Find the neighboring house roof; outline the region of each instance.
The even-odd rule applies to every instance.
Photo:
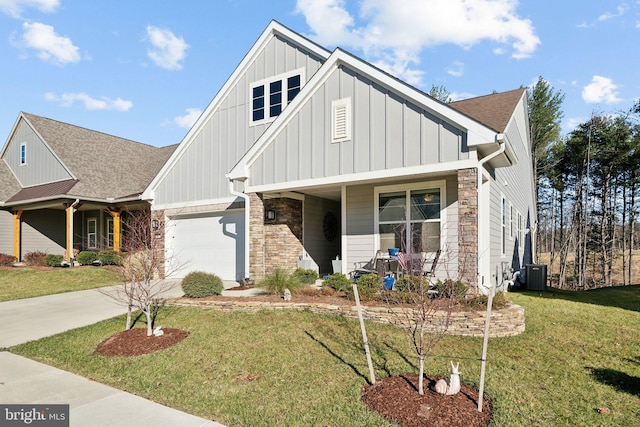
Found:
[[[134,198],[140,195],[177,147],[177,145],[160,148],[117,137],[100,132],[23,112],[19,117],[25,120],[50,148],[75,179],[54,183],[47,183],[22,189],[13,187],[10,195],[3,191],[0,195],[6,203],[17,202],[64,195],[68,197],[115,201],[125,198]],[[4,166],[0,171],[0,184],[16,179],[3,161]]]
[[[466,115],[480,122],[497,132],[504,132],[512,116],[517,105],[520,101],[525,91],[523,87],[514,90],[477,97],[469,99],[452,102],[447,105]]]
[[[7,200],[5,201],[8,203],[29,200],[48,198],[59,195],[66,194],[73,188],[78,181],[79,180],[67,180],[25,188],[19,191]]]
[[[8,166],[4,161],[0,160],[0,202],[4,201],[13,195],[21,189],[20,185]]]

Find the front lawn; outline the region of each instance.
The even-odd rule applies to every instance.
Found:
[[[91,289],[106,286],[114,285],[121,282],[122,274],[111,268],[87,266],[86,267],[58,268],[1,267],[0,268],[0,302],[80,290]]]
[[[207,309],[173,307],[161,312],[158,324],[190,331],[190,336],[174,347],[140,357],[110,358],[94,354],[95,345],[124,327],[124,319],[120,317],[52,337],[14,347],[12,351],[151,399],[160,403],[231,426],[378,426],[391,425],[360,403],[360,389],[369,376],[358,321],[332,316],[317,315],[310,312],[264,311],[257,313],[224,313]],[[519,426],[598,425],[607,426],[638,425],[640,420],[640,307],[640,286],[600,290],[596,293],[540,292],[511,293],[509,298],[526,309],[526,332],[516,337],[491,339],[489,343],[486,390],[494,403],[494,426]],[[416,364],[403,331],[392,326],[368,322],[367,327],[377,377],[417,371]],[[426,369],[429,374],[447,374],[450,357],[479,358],[482,342],[480,338],[447,337],[435,351],[440,357],[428,358]],[[478,360],[460,359],[461,381],[477,387],[480,367]]]

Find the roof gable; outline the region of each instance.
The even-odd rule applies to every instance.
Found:
[[[139,195],[153,178],[176,147],[172,146],[161,148],[151,146],[73,125],[23,112],[18,121],[23,120],[32,128],[70,174],[71,178],[40,182],[9,194],[3,194],[2,200],[9,202],[25,201],[37,198],[60,196],[65,195],[69,197],[108,200]],[[6,174],[10,170],[0,171],[2,181],[11,181]]]
[[[249,168],[264,151],[288,122],[326,81],[334,70],[341,66],[349,68],[363,75],[414,104],[419,106],[435,116],[466,132],[468,146],[476,146],[486,144],[496,144],[496,131],[482,123],[441,102],[370,64],[338,48],[331,55],[319,70],[305,86],[289,106],[264,133],[254,145],[229,173],[230,179],[244,179],[248,177]]]
[[[280,38],[318,58],[322,61],[329,57],[330,52],[314,42],[291,30],[274,20],[266,28],[230,76],[198,119],[185,136],[176,150],[145,191],[142,198],[147,199],[153,199],[155,190],[177,164],[180,158],[187,150],[202,130],[225,101],[227,97],[254,62],[273,38]]]

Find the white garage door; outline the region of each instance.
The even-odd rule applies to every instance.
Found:
[[[165,242],[167,270],[168,277],[181,278],[192,271],[201,271],[216,274],[224,280],[238,280],[244,276],[244,213],[240,211],[231,212],[191,215],[171,218],[167,223]]]

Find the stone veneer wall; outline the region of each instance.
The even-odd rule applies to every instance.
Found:
[[[357,306],[338,305],[322,303],[268,302],[257,301],[219,300],[202,300],[183,298],[168,301],[168,304],[178,306],[194,306],[228,312],[238,311],[249,312],[257,312],[263,310],[281,310],[288,309],[300,311],[307,310],[319,314],[341,315],[349,318],[358,319]],[[525,331],[525,322],[524,309],[520,306],[512,304],[499,310],[493,310],[490,319],[490,337],[506,337],[518,335]],[[486,315],[486,311],[461,311],[451,313],[450,322],[447,333],[451,335],[482,337],[484,333],[484,328]],[[401,325],[404,316],[387,307],[369,306],[362,306],[363,318],[379,323]],[[440,326],[444,320],[445,312],[435,313],[431,332],[442,330]]]
[[[478,204],[477,181],[477,169],[474,168],[470,169],[463,169],[458,171],[458,241],[459,271],[464,282],[469,284],[477,292],[478,274],[478,265],[477,261],[478,255]]]
[[[302,201],[286,198],[277,198],[264,200],[264,211],[272,209],[276,211],[276,216],[275,220],[264,220],[264,253],[265,275],[279,268],[283,268],[292,270],[296,268],[299,257],[303,251],[303,222]]]
[[[248,194],[250,201],[250,223],[249,227],[250,239],[249,264],[250,264],[250,278],[254,280],[259,280],[265,276],[265,231],[264,222],[265,210],[262,195],[255,193]]]
[[[156,210],[151,212],[151,221],[158,221],[159,226],[157,230],[151,230],[151,234],[153,241],[152,247],[156,250],[156,255],[158,258],[158,273],[161,278],[164,278],[166,273],[165,270],[165,210]]]

